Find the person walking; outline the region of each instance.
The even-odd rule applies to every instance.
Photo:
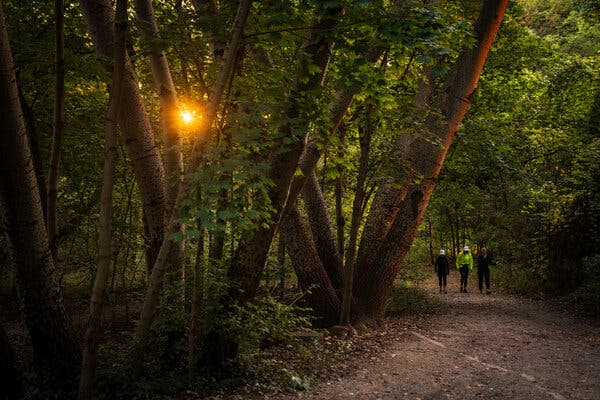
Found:
[[[491,255],[487,254],[487,250],[485,246],[480,249],[481,250],[476,259],[478,278],[479,291],[483,294],[483,282],[485,279],[486,294],[491,294],[490,285],[490,265],[496,265],[493,261]]]
[[[443,288],[443,293],[447,293],[446,287],[447,285],[447,276],[449,273],[449,258],[445,255],[445,251],[442,249],[439,254],[435,261],[435,271],[438,275],[439,287],[439,293],[442,293]]]
[[[463,252],[459,253],[456,260],[456,266],[459,270],[461,275],[461,286],[460,293],[468,293],[467,286],[469,271],[473,269],[473,258],[468,246],[464,246]]]

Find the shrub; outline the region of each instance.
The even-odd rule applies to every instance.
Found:
[[[525,295],[535,297],[544,297],[544,289],[547,285],[548,280],[545,274],[546,269],[541,267],[537,268],[531,265],[504,264],[491,269],[492,281],[496,281],[503,291],[512,294]]]
[[[385,316],[393,316],[417,314],[425,314],[434,313],[440,304],[439,300],[431,296],[423,289],[404,281],[401,281],[395,284],[387,301],[385,311]]]
[[[600,254],[596,254],[585,258],[582,261],[584,269],[584,279],[582,284],[571,293],[564,297],[565,302],[571,305],[581,312],[588,314],[597,316],[600,315]]]

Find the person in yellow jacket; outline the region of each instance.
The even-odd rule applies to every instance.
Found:
[[[461,279],[461,286],[460,293],[467,293],[467,283],[468,279],[469,271],[473,269],[473,258],[468,246],[464,246],[463,252],[459,253],[456,259],[456,266],[458,270],[459,268]]]

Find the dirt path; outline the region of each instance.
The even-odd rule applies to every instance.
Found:
[[[356,368],[344,376],[317,382],[306,392],[299,392],[287,398],[319,399],[565,399],[600,399],[600,328],[597,322],[582,321],[537,301],[497,294],[485,295],[475,290],[476,282],[471,282],[471,294],[458,293],[455,273],[448,294],[435,294],[442,299],[442,312],[414,325],[399,327],[375,353],[356,361]]]

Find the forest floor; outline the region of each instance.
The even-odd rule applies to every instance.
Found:
[[[273,394],[217,396],[213,398],[316,399],[504,399],[600,399],[600,325],[597,320],[575,317],[554,305],[534,300],[494,293],[487,295],[478,293],[476,278],[471,277],[470,294],[459,293],[458,273],[451,275],[447,294],[437,294],[437,282],[429,280],[425,289],[440,299],[438,312],[422,317],[409,316],[390,319],[382,331],[355,342],[356,349],[341,356],[329,369],[315,365],[310,386],[305,390]]]

